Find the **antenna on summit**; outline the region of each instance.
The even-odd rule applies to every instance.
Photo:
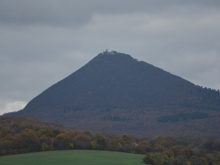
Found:
[[[108,54],[109,53],[107,48],[106,51],[102,52],[105,54]]]

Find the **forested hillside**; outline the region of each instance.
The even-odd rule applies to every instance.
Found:
[[[13,117],[0,117],[0,156],[7,155],[42,151],[63,150],[77,150],[81,149],[96,150],[103,150],[125,152],[143,154],[144,162],[148,164],[157,165],[180,165],[185,164],[212,165],[220,163],[220,141],[216,139],[184,138],[185,137],[169,137],[169,136],[149,138],[146,137],[138,138],[132,135],[125,134],[119,135],[115,135],[107,133],[98,133],[87,131],[72,130],[59,125],[30,118]]]
[[[67,126],[83,130],[88,129],[94,131],[99,131],[115,133],[125,133],[134,134],[140,136],[148,135],[152,136],[159,135],[172,135],[177,136],[182,135],[190,137],[192,136],[207,137],[220,137],[220,132],[218,127],[220,114],[220,91],[199,87],[190,82],[145,62],[137,60],[126,54],[115,52],[106,52],[101,53],[84,66],[72,74],[44,91],[28,103],[24,109],[18,112],[6,114],[8,116],[20,116],[38,118],[38,119],[61,123]],[[203,131],[208,129],[208,133]]]

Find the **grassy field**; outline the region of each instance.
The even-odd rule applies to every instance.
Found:
[[[9,156],[0,157],[0,165],[54,165],[61,165],[59,164],[68,165],[143,165],[143,161],[142,160],[144,156],[145,155],[133,154],[116,152],[104,151],[99,151],[79,150],[70,150],[66,151],[56,151],[46,152],[32,153],[24,154]]]

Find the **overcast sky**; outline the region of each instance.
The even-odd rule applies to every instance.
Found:
[[[60,80],[64,78],[84,65],[101,52],[107,49],[129,54],[138,60],[147,62],[190,81],[199,86],[220,89],[220,0],[127,0],[36,0],[0,0],[0,115],[6,112],[16,111],[23,108],[28,102],[44,90]]]

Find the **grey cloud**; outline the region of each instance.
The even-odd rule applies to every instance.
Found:
[[[84,54],[80,54],[79,52],[67,52],[60,56],[56,54],[52,57],[47,58],[43,59],[43,55],[41,60],[35,60],[34,58],[31,60],[26,60],[24,56],[19,62],[14,58],[0,58],[1,71],[0,76],[1,74],[0,89],[0,96],[6,100],[20,100],[25,102],[30,100],[36,96],[44,90],[50,86],[64,78],[70,74],[74,71],[78,69],[88,61],[85,59],[89,59],[92,57],[88,57]]]
[[[8,1],[0,0],[0,23],[8,25],[14,24],[23,25],[37,25],[60,26],[69,26],[78,27],[90,22],[93,14],[99,13],[104,14],[124,14],[134,12],[145,12],[151,14],[164,13],[164,11],[173,11],[169,14],[176,15],[173,12],[178,12],[182,10],[187,10],[192,7],[198,10],[202,10],[204,13],[207,8],[212,8],[212,10],[218,10],[220,3],[218,0],[212,0],[208,1],[202,0],[196,0],[192,1],[188,0],[181,1],[171,0],[156,1],[146,0],[139,0],[135,1],[131,0],[119,0],[121,1],[114,0],[110,1],[102,0],[83,0],[85,1],[77,0],[68,0],[64,1],[58,0],[37,0],[39,1],[21,0],[18,1],[14,0],[6,0]]]
[[[77,1],[76,2],[66,1],[49,0],[43,1],[45,0],[34,1],[24,0],[18,1],[10,0],[8,1],[1,1],[0,8],[0,19],[2,24],[8,24],[33,25],[37,24],[42,25],[56,25],[63,26],[70,25],[77,26],[83,24],[88,21],[89,21],[91,16],[89,12],[81,12],[82,10],[86,10],[86,6],[82,6],[82,4]]]

